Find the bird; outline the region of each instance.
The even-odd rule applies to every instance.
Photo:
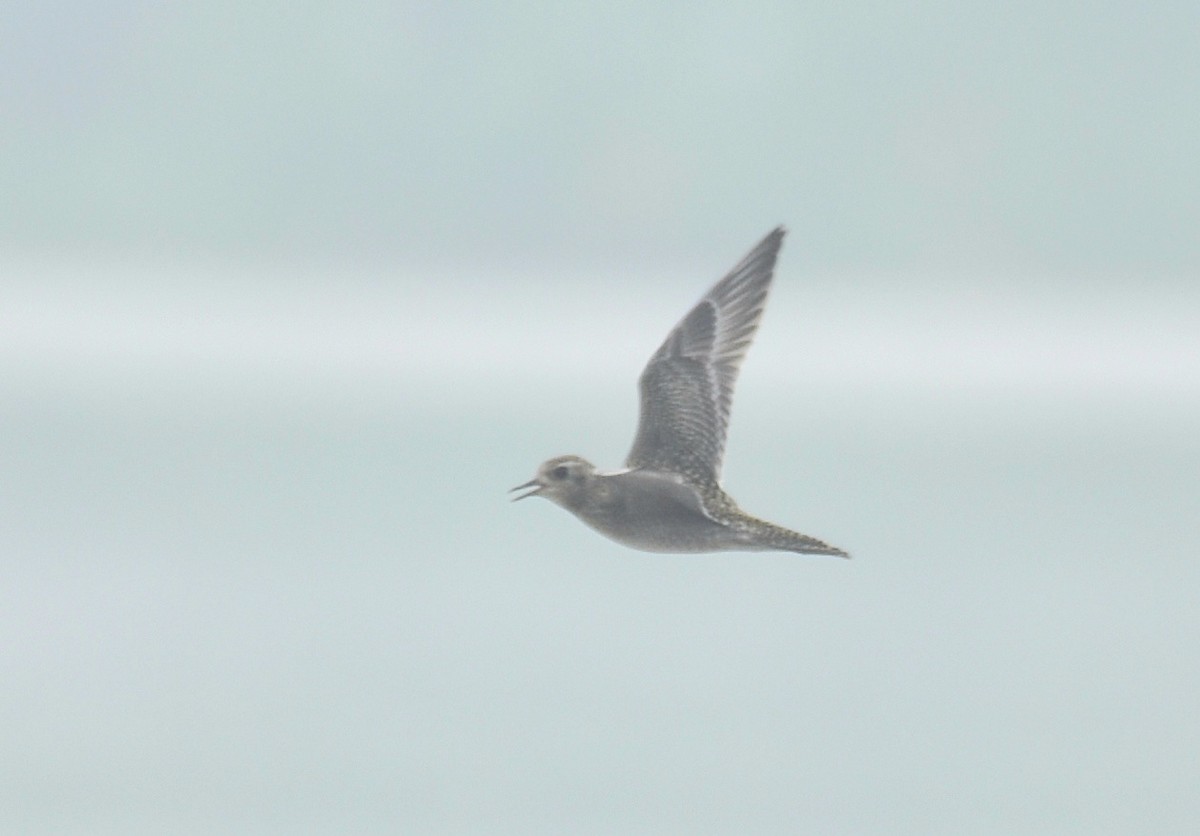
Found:
[[[566,509],[599,533],[634,550],[663,553],[700,553],[730,551],[779,551],[848,558],[850,554],[828,543],[744,513],[719,484],[734,389],[740,366],[760,324],[785,230],[782,226],[773,230],[703,296],[671,331],[645,367],[639,379],[640,415],[636,436],[623,469],[604,473],[579,455],[559,455],[540,464],[533,479],[509,490],[527,492],[513,497],[513,502],[538,495]]]

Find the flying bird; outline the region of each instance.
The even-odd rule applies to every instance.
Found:
[[[765,521],[743,512],[720,485],[720,473],[735,383],[742,362],[760,322],[785,230],[781,227],[772,231],[698,302],[675,327],[649,361],[640,378],[640,422],[624,470],[601,472],[580,456],[564,455],[544,461],[533,479],[511,490],[528,490],[513,501],[539,495],[568,510],[598,532],[623,545],[648,552],[691,553],[726,551],[782,551],[849,558],[847,553],[820,540]]]

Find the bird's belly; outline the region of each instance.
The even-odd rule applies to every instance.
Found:
[[[754,550],[754,545],[749,543],[736,532],[704,515],[677,505],[663,506],[656,503],[610,510],[606,513],[579,515],[587,524],[610,539],[632,548],[649,552],[670,553],[697,553],[730,550]]]

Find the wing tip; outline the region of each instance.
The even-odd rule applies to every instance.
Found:
[[[766,264],[765,273],[773,273],[775,264],[782,246],[783,240],[787,232],[786,227],[779,225],[766,235],[747,255],[733,272],[738,272],[740,268],[744,268],[754,264]]]

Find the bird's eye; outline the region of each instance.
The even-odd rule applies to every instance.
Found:
[[[550,473],[551,477],[557,480],[562,480],[567,478],[568,474],[568,467],[561,465],[554,468]]]

